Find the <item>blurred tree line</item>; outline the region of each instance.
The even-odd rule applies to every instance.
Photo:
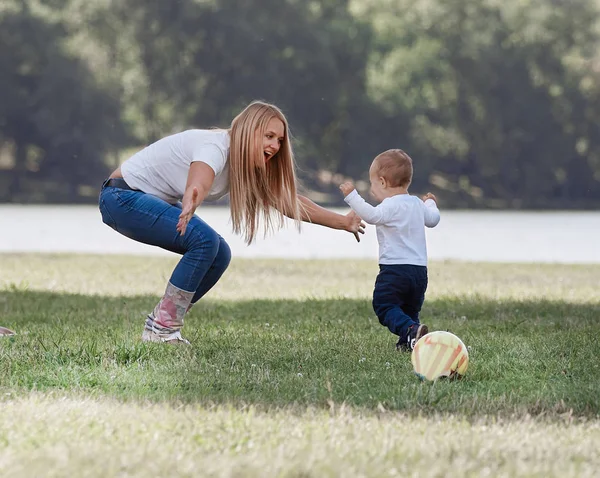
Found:
[[[0,11],[0,202],[93,202],[103,178],[134,151],[164,135],[190,127],[228,126],[234,115],[252,99],[262,99],[280,105],[290,120],[303,185],[324,203],[339,204],[338,182],[343,178],[366,180],[370,160],[384,149],[401,147],[413,157],[416,172],[411,192],[434,191],[446,207],[517,208],[597,208],[600,204],[600,8],[599,0],[1,0]]]

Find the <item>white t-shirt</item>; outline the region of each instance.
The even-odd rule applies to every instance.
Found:
[[[206,196],[204,201],[215,201],[229,192],[229,164],[228,160],[229,154],[230,137],[227,130],[206,130],[192,129],[163,138],[148,146],[125,161],[121,166],[121,171],[124,179],[130,187],[158,197],[172,204],[182,199],[184,194],[191,163],[199,160],[209,165],[215,171],[215,178],[210,190]]]
[[[406,194],[400,194],[385,199],[376,207],[369,205],[359,194],[355,189],[344,198],[346,203],[367,223],[375,225],[379,246],[379,264],[402,264],[427,266],[427,252],[425,232],[424,226],[434,227],[440,222],[440,213],[434,200],[429,199],[424,202],[417,197]]]

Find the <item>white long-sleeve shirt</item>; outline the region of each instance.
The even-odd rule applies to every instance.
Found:
[[[385,199],[375,207],[369,204],[356,191],[355,189],[343,199],[365,222],[376,226],[376,232],[379,245],[379,264],[402,264],[427,266],[427,250],[425,232],[425,226],[434,227],[440,222],[440,213],[434,200],[428,199],[424,202],[417,197],[406,194],[400,194]]]

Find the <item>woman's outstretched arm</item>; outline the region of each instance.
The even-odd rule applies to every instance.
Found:
[[[365,225],[361,218],[353,211],[345,215],[336,213],[326,209],[318,205],[305,196],[298,195],[298,198],[301,203],[301,218],[303,221],[328,227],[347,231],[353,233],[357,241],[360,242],[359,234],[364,234]]]

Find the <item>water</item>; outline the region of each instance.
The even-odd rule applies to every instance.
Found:
[[[428,249],[430,260],[451,260],[505,262],[585,263],[600,263],[600,212],[518,212],[442,211],[442,220],[436,228],[427,230]],[[133,241],[120,235],[102,223],[98,209],[94,206],[34,206],[0,205],[0,252],[54,252],[151,255],[171,253]],[[367,231],[358,244],[350,233],[304,223],[300,234],[292,224],[265,239],[260,238],[250,246],[246,246],[241,237],[232,234],[228,208],[201,207],[197,213],[227,240],[235,257],[262,258],[266,257],[319,259],[324,258],[360,258],[377,260],[378,253],[374,226],[367,226]],[[337,210],[346,213],[347,209]]]

